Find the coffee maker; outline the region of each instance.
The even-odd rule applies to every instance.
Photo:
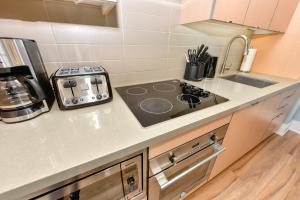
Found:
[[[38,116],[43,113],[50,111],[51,108],[55,99],[50,82],[50,80],[45,69],[37,44],[34,40],[11,38],[0,38],[0,120],[6,123],[13,123],[28,120]]]

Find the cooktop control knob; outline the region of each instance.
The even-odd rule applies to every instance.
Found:
[[[205,91],[202,92],[202,97],[209,97],[210,93],[211,92]]]
[[[193,92],[193,88],[189,86],[184,86],[182,89],[182,93],[185,94],[192,94]]]
[[[77,98],[73,98],[72,101],[73,104],[77,104],[78,103],[78,99]]]
[[[183,87],[187,85],[188,84],[184,82],[180,82],[180,87]]]

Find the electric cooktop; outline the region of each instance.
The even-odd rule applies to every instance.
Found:
[[[156,82],[115,88],[135,116],[139,121],[143,127],[145,127],[168,120],[209,107],[228,101],[229,100],[225,98],[179,80],[170,80],[168,81]]]

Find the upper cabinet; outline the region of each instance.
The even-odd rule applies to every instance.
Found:
[[[215,0],[182,0],[182,4],[181,17],[181,23],[188,23],[193,22],[206,20],[211,18],[211,10],[213,5],[213,1]]]
[[[299,0],[182,0],[181,24],[210,20],[216,20],[225,22],[229,22],[242,25],[274,31],[285,32],[290,22],[293,15],[298,4]]]
[[[222,21],[235,23],[239,24],[243,24],[244,20],[245,20],[246,14],[250,1],[251,0],[217,0],[215,6],[214,11],[212,17],[213,19]]]
[[[279,0],[275,13],[271,21],[269,29],[277,31],[284,32],[286,31],[292,18],[295,11],[297,7],[299,0]]]
[[[247,11],[245,19],[243,24],[248,26],[266,29],[270,28],[269,27],[269,25],[275,12],[278,2],[278,0],[251,0]],[[283,1],[288,1],[286,0],[285,0]]]

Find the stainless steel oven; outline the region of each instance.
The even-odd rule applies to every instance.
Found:
[[[44,200],[143,200],[147,199],[147,178],[146,174],[147,166],[147,159],[146,150],[132,157],[127,157],[105,166],[105,168],[101,167],[99,171],[95,169],[83,175],[77,176],[75,181],[69,181],[69,183],[61,186],[56,185],[56,188],[31,199]]]
[[[221,145],[227,130],[228,124],[211,132],[193,140],[178,147],[162,154],[150,160],[149,165],[149,200],[176,200],[183,197],[194,188],[206,180],[210,174],[214,163],[217,156],[225,150]]]

